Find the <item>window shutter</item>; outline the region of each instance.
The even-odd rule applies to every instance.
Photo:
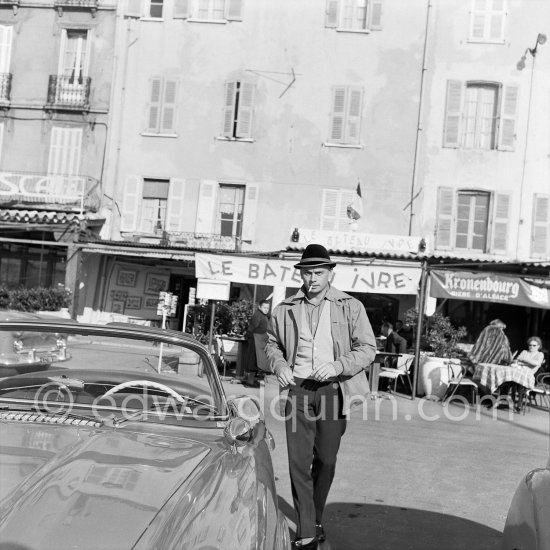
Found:
[[[210,234],[213,232],[214,225],[216,200],[218,185],[216,181],[210,180],[203,180],[200,185],[199,196],[197,208],[197,218],[195,226],[195,232]]]
[[[339,9],[339,0],[327,0],[326,5],[325,23],[325,27],[330,28],[334,28],[338,27]]]
[[[164,88],[163,93],[164,99],[162,103],[162,111],[160,131],[162,133],[175,133],[175,121],[177,100],[178,80],[168,79],[164,83]]]
[[[255,86],[251,83],[245,82],[241,82],[240,91],[240,96],[236,136],[234,137],[243,138],[251,138],[252,132],[252,120]]]
[[[129,17],[133,17],[140,18],[142,15],[142,0],[126,0],[126,7],[125,16]]]
[[[183,231],[183,213],[185,190],[186,183],[184,179],[176,178],[172,178],[170,181],[167,205],[166,228],[169,231]]]
[[[225,100],[224,104],[223,123],[223,128],[222,135],[226,137],[233,137],[234,115],[235,100],[236,86],[237,82],[234,81],[225,83],[225,92],[224,96]]]
[[[189,0],[174,0],[173,13],[173,19],[187,19],[189,16]]]
[[[360,132],[362,108],[363,90],[359,88],[349,90],[349,99],[347,123],[346,142],[352,144],[357,144],[360,140]]]
[[[532,242],[531,249],[531,255],[534,257],[541,257],[547,260],[550,255],[550,195],[535,194],[533,200]]]
[[[140,176],[130,175],[126,177],[124,185],[121,217],[120,230],[122,232],[136,232],[140,205],[141,205],[142,188],[143,182]]]
[[[49,157],[48,166],[48,174],[78,175],[80,168],[81,145],[82,135],[82,128],[53,127],[51,132]]]
[[[458,148],[460,145],[460,136],[462,113],[462,96],[463,86],[462,81],[452,80],[447,81],[447,89],[443,147],[451,147]]]
[[[515,147],[515,123],[518,95],[518,86],[505,86],[503,92],[503,98],[501,110],[499,144],[498,150],[513,151]]]
[[[382,0],[369,0],[369,11],[368,15],[369,19],[368,24],[369,29],[374,30],[382,30]]]
[[[246,240],[255,241],[255,236],[258,205],[259,186],[255,183],[250,183],[246,185],[242,230],[242,239]]]
[[[243,17],[242,18],[243,4],[243,0],[226,0],[225,13],[225,18],[229,21],[242,21]]]
[[[323,230],[336,230],[338,227],[338,212],[339,194],[337,190],[331,189],[324,189],[323,194],[322,211],[320,229]]]
[[[503,40],[504,22],[505,18],[503,12],[497,12],[492,14],[490,19],[489,38],[495,41]]]
[[[492,247],[491,252],[504,254],[507,253],[508,243],[509,206],[510,198],[508,194],[496,194],[494,204],[493,215]]]
[[[435,235],[436,239],[436,248],[441,250],[452,248],[453,225],[454,197],[454,192],[453,188],[447,187],[439,187],[438,191],[437,222]]]
[[[346,103],[346,93],[347,89],[344,87],[337,87],[332,90],[333,95],[332,100],[332,107],[330,131],[329,141],[337,143],[344,143],[344,127]]]
[[[13,27],[5,25],[0,25],[0,73],[9,73],[10,71],[11,49],[12,45]]]
[[[3,151],[3,147],[4,129],[5,125],[4,122],[0,122],[0,166],[2,165]]]
[[[160,128],[161,106],[162,82],[162,78],[151,78],[150,92],[149,113],[148,117],[147,130],[153,132],[159,132]]]

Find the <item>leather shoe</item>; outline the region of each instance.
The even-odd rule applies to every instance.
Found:
[[[255,388],[260,388],[261,386],[259,382],[257,381],[250,382],[246,380],[244,381],[242,381],[242,385],[246,387]]]
[[[316,523],[316,536],[318,541],[323,543],[326,539],[326,535],[322,524],[320,523]]]
[[[317,550],[318,548],[318,541],[316,537],[309,542],[307,543],[302,543],[302,539],[298,539],[294,541],[293,540],[292,547],[293,549],[300,550]]]

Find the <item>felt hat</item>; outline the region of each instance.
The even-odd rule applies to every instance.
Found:
[[[295,269],[300,269],[320,267],[334,268],[336,264],[332,262],[328,253],[324,246],[317,244],[309,244],[305,249],[302,255],[300,262],[294,265]]]

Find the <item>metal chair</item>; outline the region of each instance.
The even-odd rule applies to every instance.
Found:
[[[412,396],[412,383],[410,377],[410,370],[415,356],[411,354],[404,354],[397,358],[397,362],[395,367],[381,367],[379,374],[379,378],[386,378],[390,380],[394,380],[393,391],[395,394],[398,379],[401,377],[405,377],[408,382]]]
[[[550,373],[546,372],[540,373],[536,376],[536,384],[534,388],[527,391],[525,402],[525,406],[523,408],[523,412],[525,412],[525,408],[533,404],[538,406],[537,401],[537,397],[541,396],[542,398],[546,400],[547,408],[550,409]]]
[[[470,378],[465,376],[468,372],[467,366],[461,363],[459,364],[449,361],[447,363],[449,383],[442,400],[443,407],[451,400],[458,390],[460,388],[466,387],[471,389],[473,403],[477,405],[479,394],[478,384]]]
[[[223,336],[216,335],[215,338],[218,348],[219,355],[223,365],[223,374],[221,377],[222,380],[232,380],[233,376],[227,376],[226,374],[227,366],[231,363],[237,363],[238,353],[238,343],[231,340],[225,339],[224,340]]]

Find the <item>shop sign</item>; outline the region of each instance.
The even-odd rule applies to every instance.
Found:
[[[452,271],[434,270],[430,272],[430,296],[437,298],[447,298],[489,302],[550,309],[550,285],[548,281],[532,279],[523,279],[519,277],[490,273],[456,272]]]
[[[253,258],[238,256],[202,254],[195,254],[196,278],[215,279],[241,283],[274,286],[292,287],[299,288],[302,283],[299,271],[292,266],[298,261],[291,261]],[[373,262],[369,265],[352,265],[338,264],[333,272],[332,282],[337,289],[348,292],[416,295],[420,276],[420,266],[403,267],[388,265],[377,265]]]

